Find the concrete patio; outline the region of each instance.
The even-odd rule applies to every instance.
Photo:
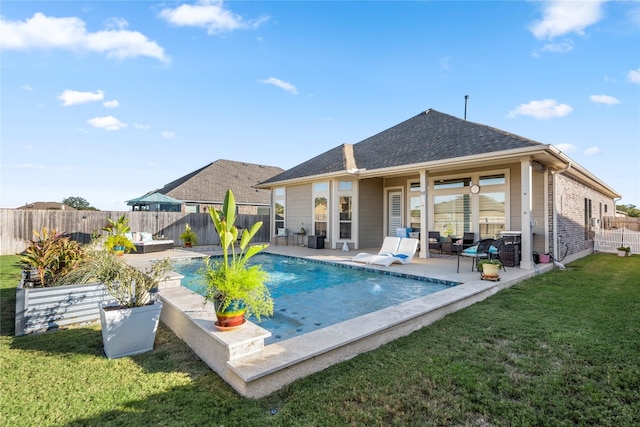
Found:
[[[553,264],[537,265],[533,271],[510,267],[500,273],[501,281],[481,280],[479,272],[471,270],[471,258],[460,259],[460,273],[456,273],[457,256],[437,254],[427,259],[416,256],[410,265],[393,264],[389,267],[367,266],[351,262],[351,257],[360,252],[377,253],[378,249],[367,249],[347,252],[331,249],[312,249],[300,246],[270,245],[266,252],[376,269],[388,270],[410,275],[427,277],[461,283],[454,287],[290,339],[264,346],[264,339],[270,337],[270,332],[251,322],[247,322],[241,329],[230,332],[220,332],[214,327],[215,315],[212,304],[204,304],[204,298],[183,287],[174,285],[160,288],[159,297],[165,302],[161,319],[175,334],[186,342],[203,361],[243,396],[254,398],[265,396],[298,379],[375,348],[430,324],[447,315],[484,299],[529,277],[553,269]],[[221,253],[220,247],[181,248],[150,254],[127,254],[127,260],[133,264],[141,265],[158,258],[186,259]]]

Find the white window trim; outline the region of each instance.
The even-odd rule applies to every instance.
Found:
[[[482,193],[494,189],[498,191],[504,190],[505,196],[505,230],[511,229],[511,204],[510,200],[511,192],[511,186],[510,169],[492,169],[490,170],[475,171],[470,173],[463,173],[435,176],[430,176],[428,180],[429,189],[428,212],[434,212],[434,197],[439,195],[456,194],[460,192],[461,188],[456,188],[436,190],[435,185],[436,181],[469,177],[471,180],[470,185],[479,184],[480,177],[488,175],[504,174],[505,178],[505,184],[492,185],[488,186],[481,186],[479,194],[473,194],[469,191],[471,198],[471,209],[473,214],[471,220],[471,229],[474,231],[479,230],[479,221],[478,217],[479,205],[479,198]],[[434,219],[432,214],[428,219],[428,227],[431,231],[434,227]]]

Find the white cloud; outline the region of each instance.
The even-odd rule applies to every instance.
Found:
[[[540,50],[546,52],[558,53],[562,54],[567,53],[573,50],[574,46],[572,40],[567,40],[561,43],[548,43],[541,47]]]
[[[605,95],[592,95],[591,94],[590,99],[592,102],[597,103],[611,105],[619,104],[621,102],[616,98],[611,96]]]
[[[550,119],[556,117],[564,117],[573,111],[572,107],[566,104],[558,104],[557,101],[550,99],[545,99],[539,100],[530,101],[529,103],[520,105],[508,113],[508,117],[513,118],[520,116],[529,116],[538,119]]]
[[[146,125],[142,124],[134,123],[133,126],[135,129],[142,130],[146,130],[150,129],[150,125]]]
[[[241,29],[256,28],[269,19],[268,17],[262,17],[256,20],[250,21],[245,21],[241,16],[234,13],[229,10],[225,9],[222,1],[208,0],[202,0],[195,4],[184,4],[172,9],[171,8],[163,9],[159,14],[160,17],[177,26],[183,26],[205,28],[208,34],[216,34]]]
[[[176,134],[174,132],[168,131],[163,131],[161,134],[163,139],[169,139],[175,137]]]
[[[20,87],[20,88],[26,91],[33,91],[33,89],[30,85],[26,84],[25,84]]]
[[[599,147],[591,147],[585,150],[585,154],[590,155],[595,155],[600,153],[600,151]]]
[[[273,85],[278,87],[293,94],[298,94],[298,92],[297,88],[293,85],[287,82],[285,82],[281,80],[274,77],[270,77],[267,79],[260,80],[260,82]]]
[[[99,128],[110,131],[115,130],[119,130],[127,127],[127,124],[123,123],[118,119],[112,116],[106,116],[100,117],[93,118],[87,121],[90,125]]]
[[[103,106],[106,108],[117,108],[119,105],[119,101],[117,100],[110,100],[112,101],[107,101],[103,102]]]
[[[57,98],[63,101],[62,106],[70,106],[75,105],[82,104],[95,101],[100,101],[104,99],[104,91],[98,90],[95,92],[83,92],[71,90],[66,89]]]
[[[549,39],[571,33],[584,34],[584,29],[589,26],[599,21],[602,17],[602,4],[607,0],[572,1],[558,0],[551,0],[544,3],[544,17],[539,21],[534,23],[529,29],[537,39]]]
[[[568,153],[577,151],[577,149],[574,145],[566,143],[562,143],[555,146],[562,152]]]
[[[639,68],[635,70],[630,70],[627,75],[627,79],[631,82],[640,84],[640,68]]]
[[[47,16],[41,13],[35,13],[32,18],[22,21],[7,21],[0,18],[0,25],[2,37],[0,39],[0,49],[26,50],[35,49],[61,49],[79,53],[85,51],[103,53],[109,58],[115,58],[122,59],[143,56],[155,58],[161,61],[168,61],[163,48],[139,32],[126,30],[126,21],[120,19],[116,20],[118,29],[113,29],[91,33],[87,31],[84,21],[75,17],[56,18]],[[113,20],[108,24],[114,27]]]

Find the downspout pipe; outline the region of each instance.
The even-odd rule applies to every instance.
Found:
[[[565,167],[559,170],[552,171],[553,181],[553,206],[554,204],[553,213],[553,234],[555,243],[553,249],[553,259],[557,261],[559,258],[559,241],[557,219],[558,206],[557,195],[558,192],[557,187],[557,175],[567,172],[572,166],[572,162],[569,160]]]

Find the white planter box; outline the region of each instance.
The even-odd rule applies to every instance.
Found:
[[[104,350],[107,357],[111,359],[143,353],[153,349],[158,324],[163,305],[161,301],[157,301],[152,305],[123,309],[109,309],[107,305],[100,305],[100,313]]]
[[[16,290],[15,336],[21,336],[27,334],[62,329],[72,325],[80,325],[97,321],[99,317],[98,305],[110,302],[114,300],[107,292],[104,285],[97,283],[82,285],[71,285],[55,287],[33,288],[25,287],[24,281],[21,281]]]

